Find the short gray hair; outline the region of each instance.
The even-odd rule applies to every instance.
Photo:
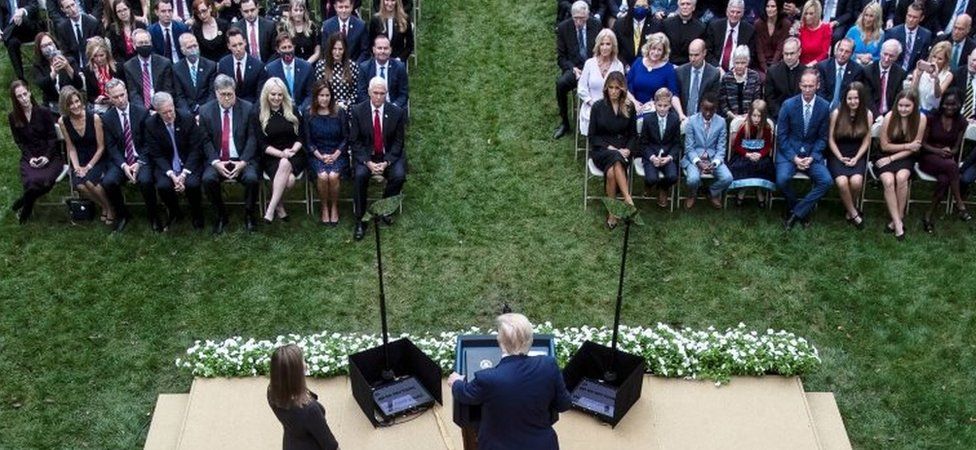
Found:
[[[146,30],[141,28],[135,28],[131,33],[131,38],[134,42],[138,35],[143,34],[147,35],[150,39],[152,38],[150,33]]]
[[[231,77],[225,74],[218,74],[214,81],[214,91],[216,92],[221,90],[230,89],[236,89],[236,81]]]
[[[901,55],[903,49],[902,45],[898,40],[894,39],[887,39],[882,45],[882,50],[886,48],[892,48],[895,52],[897,56]]]
[[[737,59],[745,58],[748,63],[751,57],[749,48],[745,45],[739,45],[733,50],[732,55],[732,59],[733,63]]]
[[[797,49],[800,49],[802,45],[800,39],[794,36],[791,36],[784,41],[784,46],[788,44],[793,44],[797,46]]]
[[[105,83],[105,90],[108,91],[109,89],[113,89],[117,87],[121,87],[125,88],[125,84],[121,79],[117,78],[114,78]]]
[[[744,10],[745,8],[744,0],[730,0],[728,3],[727,8],[736,7],[736,6]]]
[[[523,355],[528,353],[531,347],[533,340],[533,329],[532,325],[524,315],[516,313],[506,313],[497,317],[496,321],[498,329],[497,340],[503,352],[509,355]]]
[[[578,0],[572,4],[571,9],[571,14],[582,13],[589,15],[589,5],[586,1]]]
[[[388,90],[387,80],[381,77],[377,76],[370,79],[368,86],[368,90],[372,90],[375,86],[376,87],[382,86],[384,89]]]
[[[166,92],[159,91],[161,92],[157,92],[153,95],[151,103],[153,107],[153,109],[158,110],[164,105],[174,103],[172,95]]]

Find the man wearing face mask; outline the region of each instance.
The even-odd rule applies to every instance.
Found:
[[[246,50],[249,55],[264,63],[268,62],[273,58],[277,33],[277,29],[274,22],[259,15],[258,4],[256,0],[244,0],[240,1],[241,14],[244,20],[239,20],[231,26],[241,31],[246,43]]]
[[[169,59],[153,53],[151,38],[148,31],[141,29],[137,29],[132,32],[133,43],[138,54],[125,63],[124,68],[130,101],[137,103],[148,109],[152,108],[151,100],[154,93],[159,92],[174,92],[174,80],[172,64]]]
[[[307,108],[310,101],[309,93],[314,73],[311,64],[304,60],[295,56],[293,41],[289,34],[279,34],[276,39],[276,47],[279,57],[265,66],[261,85],[268,79],[275,77],[283,80],[295,105],[300,110]]]
[[[179,107],[197,116],[200,105],[214,99],[212,85],[217,72],[216,63],[200,56],[200,51],[197,39],[192,33],[184,33],[179,38],[181,51],[184,56],[178,63],[174,64],[175,85],[176,89],[175,94]]]
[[[614,26],[614,30],[618,43],[618,57],[625,67],[629,67],[634,61],[637,56],[637,50],[645,44],[647,36],[660,30],[653,19],[649,17],[650,11],[647,0],[638,0],[623,19],[618,21]]]
[[[373,52],[374,57],[360,64],[358,87],[358,99],[368,99],[367,87],[369,80],[377,76],[387,80],[388,90],[387,100],[401,108],[406,109],[408,101],[408,78],[404,63],[390,58],[391,50],[389,38],[385,35],[381,34],[374,39]]]
[[[670,61],[677,66],[689,62],[689,46],[694,40],[704,38],[706,30],[704,23],[699,19],[695,17],[696,0],[677,0],[677,13],[669,15],[663,22],[663,31],[669,38],[671,45]]]

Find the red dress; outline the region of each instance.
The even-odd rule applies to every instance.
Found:
[[[807,65],[814,64],[827,58],[831,44],[832,34],[832,26],[828,23],[822,23],[817,29],[811,29],[805,26],[800,26],[799,37],[801,45],[800,60],[800,64]]]

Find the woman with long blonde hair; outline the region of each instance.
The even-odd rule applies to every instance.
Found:
[[[314,65],[321,58],[320,29],[311,16],[306,0],[291,0],[288,12],[287,19],[281,22],[279,33],[283,31],[292,36],[292,41],[295,48],[295,55]]]
[[[272,181],[271,196],[264,217],[265,222],[270,223],[276,218],[287,221],[288,215],[281,200],[286,190],[294,188],[297,178],[305,168],[306,158],[300,137],[304,134],[302,122],[284,83],[280,78],[272,77],[266,81],[259,98],[259,112],[257,116],[258,138],[258,149],[264,155],[262,164],[265,176]]]
[[[577,94],[580,100],[579,123],[579,129],[582,135],[586,135],[588,131],[590,112],[594,103],[603,98],[603,89],[606,78],[612,72],[625,72],[624,66],[618,58],[618,43],[614,32],[609,29],[604,29],[598,34],[594,45],[593,56],[586,61],[577,83]]]
[[[371,44],[377,35],[384,34],[390,39],[392,50],[391,56],[405,62],[414,51],[414,35],[413,26],[401,0],[381,0],[378,10],[371,20],[369,26],[369,35]]]
[[[880,57],[881,46],[883,41],[882,16],[882,8],[878,2],[871,2],[864,7],[854,26],[849,29],[846,36],[854,42],[854,54],[857,62],[863,65],[869,65]]]
[[[87,65],[83,70],[87,97],[93,106],[96,113],[102,113],[108,109],[109,101],[105,86],[110,81],[117,78],[125,81],[122,65],[115,60],[107,42],[101,37],[94,37],[89,39],[86,48]]]
[[[817,0],[808,0],[802,7],[801,19],[798,24],[794,24],[799,28],[797,33],[801,44],[800,63],[807,66],[812,66],[828,57],[832,39],[832,27],[830,23],[822,21],[823,10],[821,2]]]
[[[928,60],[919,60],[912,74],[911,90],[917,93],[920,108],[923,115],[934,111],[939,107],[942,95],[952,84],[953,76],[951,69],[950,60],[952,45],[947,41],[941,41],[934,45],[930,51]]]

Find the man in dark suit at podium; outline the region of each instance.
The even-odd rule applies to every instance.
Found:
[[[532,324],[522,314],[508,313],[497,317],[498,332],[497,339],[504,355],[497,366],[479,371],[471,382],[465,382],[463,376],[453,372],[448,380],[456,402],[482,405],[481,423],[477,438],[478,450],[503,450],[516,449],[555,450],[559,448],[557,436],[552,426],[558,418],[558,413],[568,410],[571,405],[571,397],[565,386],[563,377],[554,359],[547,356],[527,356],[533,341]]]

